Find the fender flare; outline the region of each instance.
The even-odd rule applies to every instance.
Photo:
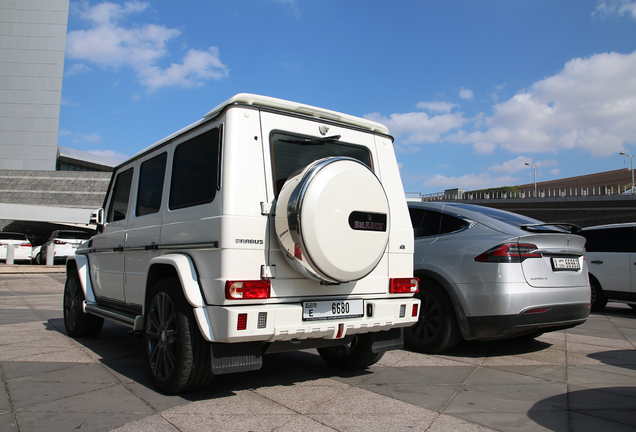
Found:
[[[73,255],[68,257],[66,264],[67,279],[70,272],[74,270],[70,268],[74,266],[79,279],[80,285],[83,291],[86,301],[92,303],[96,303],[96,298],[93,289],[90,276],[90,268],[87,255]]]
[[[146,275],[146,280],[149,281],[150,271],[153,266],[158,264],[172,266],[175,270],[177,274],[185,297],[189,304],[193,307],[193,311],[202,335],[208,342],[214,342],[215,340],[207,310],[205,301],[203,297],[196,268],[193,262],[189,256],[182,254],[167,254],[152,258],[149,263]]]

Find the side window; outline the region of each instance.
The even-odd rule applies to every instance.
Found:
[[[582,234],[586,239],[585,247],[587,252],[602,252],[602,230],[591,230],[589,231],[583,231]]]
[[[118,174],[114,183],[113,192],[107,216],[107,222],[113,222],[126,219],[127,213],[128,202],[133,174],[133,168],[130,168]]]
[[[437,235],[440,233],[440,229],[441,213],[434,211],[424,211],[424,217],[420,226],[420,229],[417,237],[425,237]]]
[[[419,230],[425,215],[425,211],[420,209],[414,208],[409,207],[409,212],[413,228],[414,233],[414,237],[418,237]]]
[[[604,230],[598,234],[603,236],[603,244],[601,252],[632,252],[634,249],[634,240],[633,236],[634,230],[632,227],[626,227],[622,228],[615,228]]]
[[[160,210],[161,203],[167,156],[165,152],[142,163],[139,172],[139,182],[136,209],[136,216],[141,216],[156,213]]]
[[[210,203],[214,200],[218,185],[219,178],[220,152],[220,128],[214,128],[177,146],[174,153],[169,201],[169,209],[173,210]]]
[[[445,214],[442,215],[440,234],[445,234],[455,232],[460,230],[464,228],[468,225],[468,222],[459,218]]]

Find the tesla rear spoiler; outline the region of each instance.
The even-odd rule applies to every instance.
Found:
[[[582,232],[582,228],[574,224],[568,223],[543,223],[539,224],[532,224],[522,225],[519,227],[523,230],[534,232],[554,232],[555,230],[548,227],[555,227],[563,231],[573,234],[578,234]]]

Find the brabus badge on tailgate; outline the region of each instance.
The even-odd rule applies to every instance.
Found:
[[[353,230],[371,231],[386,232],[387,228],[387,214],[355,211],[349,215],[348,221],[350,226]]]

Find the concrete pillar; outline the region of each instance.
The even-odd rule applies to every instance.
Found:
[[[13,265],[14,263],[14,255],[15,245],[13,244],[8,244],[7,246],[6,259],[6,265]]]
[[[46,265],[53,265],[54,263],[54,248],[55,248],[54,244],[50,244],[47,246],[46,253]]]

